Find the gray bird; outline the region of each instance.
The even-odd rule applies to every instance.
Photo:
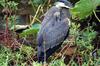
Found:
[[[69,30],[70,24],[70,19],[71,15],[69,11],[69,8],[72,7],[70,2],[66,0],[60,0],[53,5],[55,6],[53,6],[45,13],[44,18],[42,22],[42,24],[41,28],[38,33],[37,39],[38,45],[38,60],[39,62],[43,62],[47,60],[49,56],[50,56],[58,49],[60,49],[58,48],[62,46],[61,45],[66,38],[67,38]]]

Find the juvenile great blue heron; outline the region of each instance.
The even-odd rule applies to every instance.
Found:
[[[55,6],[53,6],[46,12],[44,16],[45,16],[42,22],[42,24],[41,29],[40,29],[37,37],[38,47],[38,60],[39,62],[43,62],[48,59],[48,57],[54,53],[61,45],[63,42],[67,37],[67,36],[69,29],[70,22],[69,18],[71,17],[69,10],[69,9],[71,6],[70,2],[66,0],[60,0],[53,5]]]

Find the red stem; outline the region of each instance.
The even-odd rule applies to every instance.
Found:
[[[6,16],[6,34],[8,34],[8,16]]]

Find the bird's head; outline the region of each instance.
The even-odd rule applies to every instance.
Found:
[[[68,8],[68,9],[72,7],[72,5],[69,1],[65,0],[60,0],[54,4],[56,7],[60,8],[65,7],[63,8]]]

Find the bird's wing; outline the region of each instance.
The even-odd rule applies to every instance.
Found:
[[[54,14],[55,12],[59,12],[59,9],[54,6],[52,7],[46,12],[45,16],[42,22],[42,25],[41,28],[38,33],[38,31],[37,42],[38,42],[38,45],[41,45],[42,49],[44,45],[43,45],[45,43],[45,39],[46,39],[45,34],[46,32],[45,32],[45,29],[47,29],[46,31],[49,30],[48,27],[50,27],[51,26],[52,27],[52,25],[54,21],[53,21],[55,19]],[[48,45],[48,48],[51,47]],[[51,23],[51,22],[53,22]],[[50,28],[51,29],[51,28]],[[43,50],[44,50],[44,49]]]
[[[68,21],[69,21],[67,16],[63,14],[67,14],[65,13],[62,14],[61,12],[61,15],[57,16],[55,16],[55,12],[56,13],[55,11],[51,19],[48,21],[47,26],[45,26],[45,30],[43,30],[44,34],[43,32],[43,37],[45,41],[45,49],[48,50],[50,48],[52,48],[58,45],[63,42],[67,34],[69,28]],[[59,12],[58,10],[57,12]]]
[[[45,42],[46,46],[45,44],[46,48],[47,49],[52,48],[58,45],[63,42],[67,34],[69,27],[68,23],[65,22],[66,20],[67,22],[67,18],[65,21],[64,19],[64,22],[57,23],[56,22],[55,26],[51,27],[46,27],[48,28],[44,30],[46,30],[43,38],[45,39]]]
[[[53,6],[53,7],[50,8],[45,14],[45,16],[42,22],[42,24],[41,28],[38,33],[37,39],[38,45],[39,46],[43,47],[44,37],[43,38],[44,32],[45,27],[46,29],[47,24],[49,24],[51,19],[52,19],[52,17],[55,11],[57,11],[57,8]]]

